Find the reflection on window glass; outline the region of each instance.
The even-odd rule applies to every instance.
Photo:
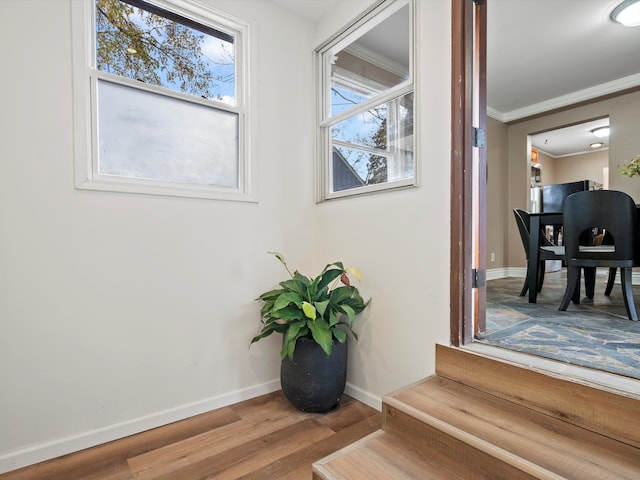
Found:
[[[96,42],[96,66],[98,70],[196,96],[224,102],[235,106],[235,48],[233,36],[209,27],[191,21],[149,4],[144,4],[144,10],[128,4],[137,2],[132,0],[127,3],[117,0],[95,0]]]
[[[384,183],[410,178],[414,176],[413,147],[413,92],[353,116],[331,128],[332,148],[332,178],[333,192],[359,187]]]
[[[331,58],[331,115],[336,115],[376,95],[405,81],[409,78],[410,59],[409,6],[404,6],[377,26],[363,34]]]
[[[238,188],[238,115],[213,108],[104,81],[98,81],[98,131],[100,139],[98,161],[100,174],[139,179],[234,188]]]
[[[362,113],[353,116],[338,124],[332,128],[332,137],[338,139],[355,144],[377,148],[386,149],[387,107],[386,103],[383,105]]]
[[[414,159],[413,113],[414,107],[412,61],[413,24],[412,20],[413,0],[382,0],[357,27],[352,25],[347,31],[339,32],[334,39],[319,51],[322,107],[319,120],[319,136],[322,140],[324,156],[322,165],[323,183],[322,200],[394,188],[414,186],[416,182]]]

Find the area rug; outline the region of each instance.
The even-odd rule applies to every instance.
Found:
[[[483,342],[488,344],[582,366],[640,379],[640,322],[632,322],[628,320],[621,320],[609,322],[594,321],[584,318],[574,318],[568,322],[566,318],[533,318],[516,323],[488,334]]]

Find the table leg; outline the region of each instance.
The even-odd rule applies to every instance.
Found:
[[[529,264],[527,281],[529,290],[529,303],[537,303],[537,285],[538,269],[540,258],[539,246],[540,244],[540,217],[533,215],[530,218],[530,234],[529,257]]]

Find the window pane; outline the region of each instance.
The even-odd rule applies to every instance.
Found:
[[[333,158],[333,191],[335,192],[364,186],[376,183],[384,183],[387,179],[387,161],[386,157],[355,148],[349,148],[345,146],[334,145]]]
[[[335,115],[409,79],[410,59],[410,33],[409,6],[407,5],[396,12],[352,42],[337,54],[327,57],[331,64],[331,116]]]
[[[238,151],[238,115],[213,108],[99,80],[98,85],[98,124],[99,152],[98,169],[100,174],[172,182],[235,188],[239,186]]]
[[[351,117],[331,128],[332,148],[332,186],[331,191],[335,192],[358,187],[384,183],[412,178],[414,174],[413,149],[413,92]]]
[[[387,105],[383,104],[375,108],[349,118],[343,122],[339,123],[332,128],[332,138],[364,146],[387,150],[386,142],[387,138],[386,132],[387,124]]]
[[[235,104],[235,49],[233,36],[202,25],[197,29],[191,27],[198,25],[189,20],[161,9],[150,6],[156,13],[152,13],[117,0],[96,0],[96,66],[98,70],[197,96]]]

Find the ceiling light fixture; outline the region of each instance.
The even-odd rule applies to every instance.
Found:
[[[604,127],[599,127],[592,130],[591,131],[592,134],[599,138],[601,138],[609,136],[609,127],[607,126],[602,126]]]
[[[610,18],[614,21],[628,27],[640,26],[640,0],[625,0],[616,6],[611,13]]]
[[[592,149],[594,149],[602,147],[604,145],[603,142],[595,142],[593,143],[592,143],[588,146]]]

